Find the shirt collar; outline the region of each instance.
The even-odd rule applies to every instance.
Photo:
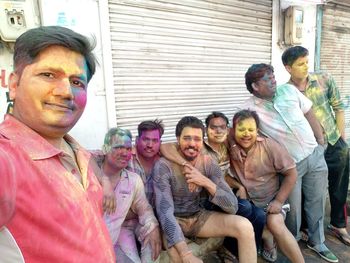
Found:
[[[22,147],[24,151],[28,153],[30,157],[34,160],[46,159],[62,153],[63,151],[57,148],[52,145],[46,140],[36,132],[21,122],[11,115],[7,113],[3,122],[0,126],[0,134],[14,142]],[[64,138],[71,146],[74,151],[77,151],[80,147],[76,141],[69,135],[65,135]]]
[[[309,84],[318,80],[317,77],[317,75],[313,74],[309,74],[307,78],[308,84],[309,86]],[[289,81],[287,83],[292,85],[295,86],[295,85],[292,80],[290,76],[290,78]]]
[[[253,96],[253,100],[255,105],[263,104],[269,101],[264,99],[263,99],[256,96]]]

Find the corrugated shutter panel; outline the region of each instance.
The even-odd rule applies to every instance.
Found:
[[[244,73],[252,63],[271,62],[272,0],[251,0],[247,1],[233,0],[228,1],[174,0],[153,1],[149,0],[114,0],[109,2],[110,24],[112,47],[117,126],[131,130],[135,136],[138,123],[144,120],[157,118],[163,119],[166,127],[163,141],[174,140],[175,125],[182,116],[193,115],[203,120],[213,110],[223,111],[231,119],[237,105],[249,95],[244,85]]]
[[[350,139],[350,62],[350,4],[347,6],[339,4],[328,4],[324,6],[322,27],[320,64],[321,70],[325,70],[333,75],[339,88],[346,107],[345,116],[347,138]]]

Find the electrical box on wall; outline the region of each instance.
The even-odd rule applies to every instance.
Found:
[[[304,11],[302,7],[298,6],[289,6],[285,11],[285,21],[284,40],[285,44],[290,45],[294,45],[301,44],[303,39],[303,29],[304,15]]]
[[[2,41],[9,42],[14,42],[19,35],[31,28],[37,27],[40,25],[40,21],[38,11],[36,7],[36,0],[14,0],[10,1],[8,0],[0,0],[0,37]]]

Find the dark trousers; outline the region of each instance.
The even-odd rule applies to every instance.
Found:
[[[238,199],[238,210],[236,214],[246,218],[252,223],[254,229],[255,235],[255,239],[258,250],[261,247],[263,230],[266,223],[266,215],[263,209],[257,207],[249,201],[245,199],[236,198]],[[236,256],[238,256],[238,243],[236,238],[226,237],[224,241],[224,245],[230,252]]]
[[[257,248],[260,248],[262,243],[262,235],[264,227],[266,223],[266,214],[262,208],[257,207],[252,203],[248,200],[237,197],[238,201],[238,209],[236,215],[238,215],[247,218],[251,223],[254,229],[255,237]],[[226,237],[224,241],[224,246],[233,254],[238,257],[238,244],[237,239],[230,237]],[[215,205],[208,201],[204,202],[204,208],[208,210],[220,211],[222,212],[221,208]]]
[[[328,168],[328,188],[330,200],[331,208],[331,219],[330,223],[334,226],[338,228],[342,228],[346,227],[347,223],[346,205],[346,201],[348,192],[349,178],[349,151],[347,143],[340,137],[337,142],[333,145],[328,144],[327,149],[325,153],[325,158]]]

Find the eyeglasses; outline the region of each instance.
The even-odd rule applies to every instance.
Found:
[[[214,125],[210,125],[209,128],[216,131],[222,130],[226,130],[227,129],[227,125],[219,125],[221,126]]]

